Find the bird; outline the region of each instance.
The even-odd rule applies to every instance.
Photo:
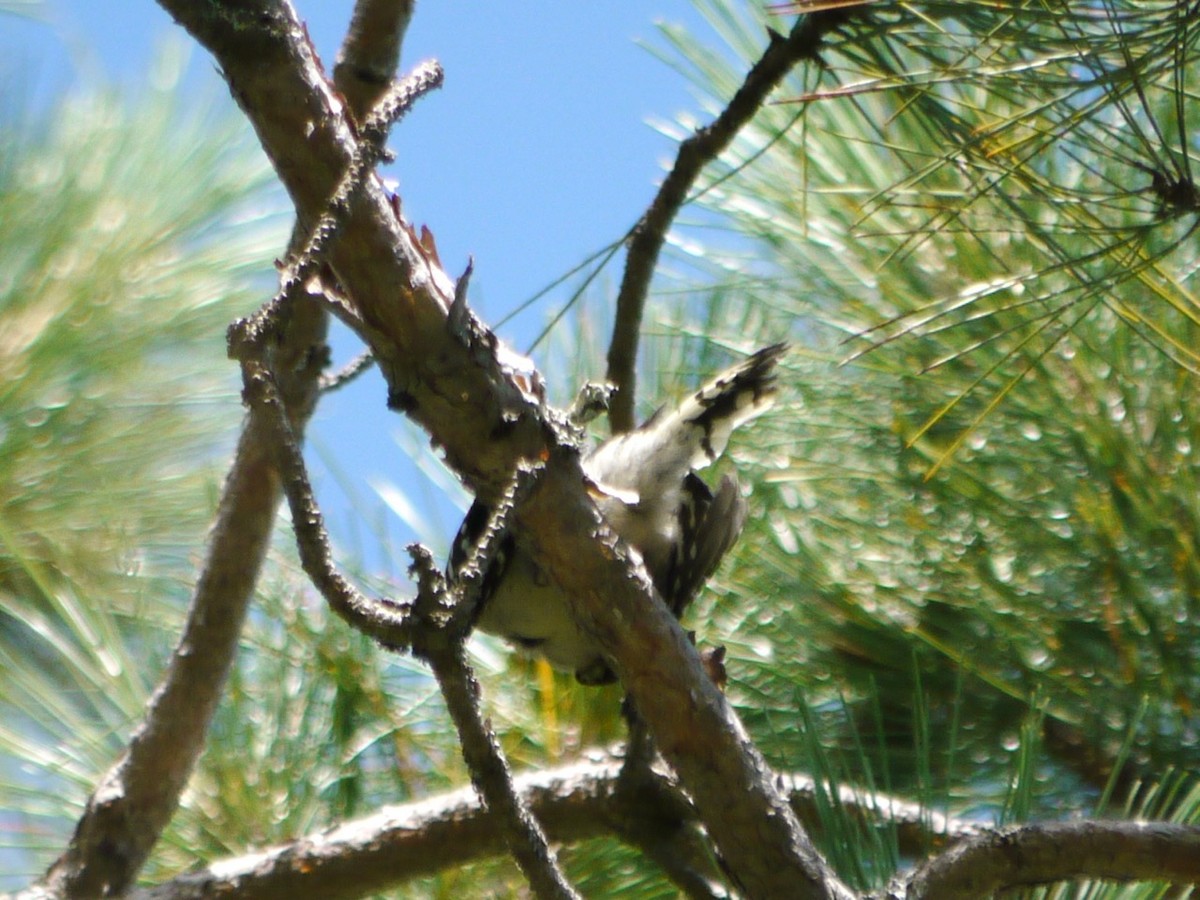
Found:
[[[583,455],[582,468],[595,489],[591,492],[608,526],[639,554],[657,593],[679,619],[740,535],[746,519],[747,505],[732,474],[723,477],[714,492],[697,473],[721,456],[733,430],[770,409],[777,395],[777,364],[789,347],[785,342],[764,347],[718,375],[673,407],[662,406],[636,429],[607,438]],[[507,528],[481,577],[473,627],[503,638],[523,651],[546,658],[553,667],[572,673],[582,685],[601,685],[616,680],[598,645],[573,620],[569,598],[527,548],[516,530]],[[453,542],[447,573],[452,583],[493,516],[490,505],[475,499]]]

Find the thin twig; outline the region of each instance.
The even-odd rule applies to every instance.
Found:
[[[740,88],[718,117],[680,144],[674,165],[645,213],[631,232],[622,282],[618,293],[616,315],[607,358],[607,380],[617,387],[608,415],[613,433],[630,431],[635,426],[636,362],[641,323],[651,279],[666,235],[701,171],[728,146],[739,130],[750,121],[772,91],[798,61],[815,60],[824,35],[847,20],[849,12],[832,10],[800,17],[786,39],[772,30],[767,48],[749,72]]]
[[[569,884],[541,826],[513,787],[510,773],[494,733],[487,721],[480,715],[478,683],[467,666],[462,645],[458,642],[453,648],[425,656],[436,674],[450,714],[457,728],[464,757],[472,774],[472,782],[489,807],[500,814],[504,822],[509,849],[537,897],[578,900],[579,895]]]
[[[291,512],[292,524],[303,570],[334,611],[355,628],[393,650],[406,648],[411,642],[413,626],[408,606],[385,598],[374,601],[364,596],[338,572],[334,563],[327,534],[308,479],[302,453],[285,416],[272,378],[259,360],[245,360],[243,364],[245,398],[252,416],[261,416],[272,438],[281,479]]]
[[[302,248],[281,276],[281,288],[255,315],[234,324],[229,331],[230,354],[242,361],[244,397],[253,415],[261,415],[272,436],[302,564],[304,570],[334,611],[357,629],[394,649],[407,647],[411,639],[411,621],[406,607],[384,598],[372,603],[336,571],[321,515],[312,492],[300,447],[287,421],[273,376],[272,338],[292,314],[297,292],[324,262],[324,254],[345,223],[355,196],[382,155],[388,129],[424,94],[441,83],[442,69],[435,63],[427,63],[384,93],[360,130],[360,140],[338,186]]]
[[[541,828],[513,787],[510,772],[493,732],[479,711],[479,686],[466,662],[463,643],[469,631],[471,599],[464,604],[462,592],[451,593],[427,550],[417,545],[409,547],[419,591],[412,607],[383,598],[372,602],[355,589],[336,569],[320,513],[308,479],[302,453],[287,422],[272,379],[261,358],[247,352],[243,359],[244,395],[253,417],[262,417],[276,449],[279,469],[289,505],[302,568],[333,610],[355,628],[394,652],[412,646],[413,653],[430,664],[459,734],[462,751],[477,790],[489,807],[499,811],[507,827],[512,854],[539,898],[578,898],[567,882]],[[494,519],[472,561],[478,569],[480,555],[494,552],[497,534],[503,529],[503,515]],[[503,510],[511,509],[512,496],[523,482],[518,478]]]
[[[244,395],[252,417],[262,417],[276,450],[279,470],[288,502],[302,567],[333,610],[355,628],[394,652],[412,646],[413,653],[430,664],[459,734],[462,751],[476,788],[489,807],[499,811],[507,827],[511,852],[539,898],[579,898],[567,882],[541,828],[513,787],[511,775],[494,734],[479,712],[479,686],[466,662],[463,643],[468,634],[479,581],[471,576],[494,551],[515,495],[529,479],[518,476],[471,560],[473,565],[462,582],[466,591],[451,592],[428,551],[416,544],[409,548],[419,589],[412,607],[388,599],[368,600],[336,570],[323,520],[309,482],[302,452],[289,426],[265,360],[272,323],[286,308],[283,296],[267,306],[259,324],[231,341],[242,348]]]
[[[402,44],[413,13],[414,0],[358,0],[334,67],[334,83],[349,103],[357,117],[373,107],[394,78]]]
[[[323,394],[335,391],[349,384],[370,369],[375,364],[375,359],[370,350],[362,352],[337,372],[331,375],[323,375],[320,382],[319,389]]]
[[[440,65],[434,60],[419,65],[412,73],[393,85],[384,93],[359,129],[359,138],[350,162],[324,211],[312,229],[301,251],[285,269],[276,301],[292,294],[296,287],[314,273],[327,248],[341,231],[357,194],[385,153],[387,131],[409,111],[418,98],[441,85],[444,74]]]
[[[236,323],[229,331],[229,355],[242,360],[246,353],[259,356],[269,348],[268,337],[278,331],[289,316],[299,293],[324,264],[326,252],[345,225],[355,199],[385,152],[385,144],[388,131],[422,95],[441,85],[444,73],[436,60],[420,64],[413,72],[384,92],[362,126],[350,160],[336,188],[299,251],[293,254],[281,273],[280,286],[275,295],[254,314]],[[262,357],[273,368],[269,354]]]
[[[469,341],[471,332],[469,309],[467,301],[470,280],[474,267],[473,257],[469,257],[466,267],[455,283],[454,294],[448,314],[447,327],[460,340]]]
[[[408,548],[414,562],[409,572],[418,578],[418,595],[413,607],[419,624],[414,636],[413,653],[430,664],[459,735],[459,742],[475,788],[488,807],[498,813],[503,821],[510,851],[538,898],[576,900],[579,896],[569,885],[544,832],[513,785],[511,772],[490,724],[480,714],[480,688],[466,660],[463,642],[468,629],[454,626],[461,618],[454,615],[455,600],[427,549],[415,544]]]
[[[499,811],[506,825],[512,854],[539,898],[577,898],[562,873],[543,832],[516,791],[495,735],[479,711],[479,687],[466,662],[463,643],[469,631],[474,596],[463,602],[463,592],[451,592],[428,551],[416,544],[409,548],[419,589],[412,607],[389,600],[369,601],[336,571],[320,512],[308,481],[303,456],[289,428],[271,378],[261,359],[248,355],[243,361],[244,393],[252,415],[263,417],[273,437],[303,569],[336,613],[357,629],[394,651],[412,646],[413,653],[430,664],[459,734],[462,751],[477,790],[490,808]],[[499,517],[494,518],[471,562],[477,570],[480,559],[493,551],[504,517],[524,480],[517,478]]]

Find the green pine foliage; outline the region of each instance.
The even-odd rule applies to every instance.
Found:
[[[1164,3],[1048,4],[932,3],[916,8],[870,3],[825,42],[821,67],[800,68],[712,172],[699,193],[688,260],[721,284],[661,319],[668,329],[743,348],[788,333],[796,340],[787,401],[735,449],[756,504],[724,597],[714,590],[695,616],[703,634],[730,646],[733,696],[776,765],[812,769],[812,733],[840,757],[831,778],[903,793],[939,808],[1006,820],[1090,812],[1113,797],[1141,796],[1165,772],[1200,772],[1195,726],[1200,690],[1196,597],[1200,510],[1197,505],[1196,226],[1200,211],[1189,122],[1200,116],[1190,84],[1200,70],[1195,28],[1181,5]],[[791,25],[743,6],[699,0],[724,45],[717,51],[669,29],[667,58],[693,79],[713,110],[730,96],[762,46],[763,27]],[[1183,791],[1157,814],[1197,816],[1195,798]],[[697,312],[732,327],[695,328]],[[663,127],[683,137],[691,120]]]

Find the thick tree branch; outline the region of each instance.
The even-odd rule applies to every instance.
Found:
[[[768,768],[727,701],[707,675],[698,652],[664,604],[656,599],[646,574],[603,521],[591,500],[576,487],[584,480],[577,452],[554,450],[526,502],[515,507],[514,519],[571,600],[574,617],[609,653],[616,672],[665,759],[678,774],[738,888],[749,897],[833,898],[851,896],[819,855],[775,785]]]
[[[331,898],[358,897],[445,869],[506,854],[505,828],[497,813],[484,807],[469,788],[414,803],[386,808],[373,815],[273,849],[227,860],[129,895],[136,900],[203,900],[234,895],[247,900],[294,897],[304,893]],[[956,845],[878,895],[888,900],[942,898],[975,900],[998,888],[1080,878],[1196,883],[1200,876],[1200,839],[1196,826],[1133,822],[1077,822],[1019,826],[996,832],[977,823],[934,818],[935,836]],[[552,841],[571,844],[617,831],[637,847],[642,843],[624,832],[629,815],[639,815],[650,828],[655,822],[672,821],[687,802],[685,797],[651,790],[642,797],[640,812],[630,811],[627,798],[620,798],[621,761],[610,759],[517,776],[515,786]],[[839,802],[869,817],[897,824],[900,852],[909,857],[923,853],[931,836],[924,828],[929,813],[905,801],[878,795],[865,801],[857,791],[843,787]],[[781,775],[794,791],[790,799],[804,818],[817,817],[815,786],[807,775]],[[698,870],[689,876],[719,897],[719,889]]]
[[[499,812],[484,807],[470,786],[440,797],[401,806],[384,808],[377,813],[279,847],[218,863],[201,871],[187,873],[154,888],[130,894],[137,900],[186,900],[235,896],[243,900],[265,900],[269,898],[319,897],[331,900],[364,896],[416,877],[433,874],[465,863],[507,854],[507,830]],[[516,788],[554,841],[573,842],[609,832],[603,817],[604,796],[611,788],[619,762],[598,765],[586,764],[516,778]]]
[[[263,431],[251,424],[243,431],[223,493],[204,564],[177,649],[121,759],[100,781],[88,802],[67,852],[54,863],[43,882],[52,895],[89,897],[121,892],[131,883],[176,809],[179,796],[200,752],[233,658],[244,617],[269,539],[279,497],[279,483]]]
[[[448,464],[491,501],[507,486],[517,459],[538,457],[547,440],[532,382],[515,378],[528,364],[512,355],[501,361],[493,344],[465,344],[446,328],[454,282],[443,270],[429,239],[424,239],[400,217],[398,203],[372,175],[350,200],[344,222],[326,257],[347,297],[349,321],[368,342],[390,387],[390,402],[427,428],[443,449]],[[358,151],[357,129],[345,118],[343,104],[331,89],[301,23],[283,0],[252,0],[197,4],[181,0],[161,0],[161,4],[212,52],[293,201],[299,218],[312,226],[322,215]]]
[[[607,380],[617,387],[608,412],[613,433],[628,431],[635,427],[636,362],[641,323],[650,283],[666,235],[701,171],[728,146],[740,129],[750,121],[778,83],[801,60],[815,60],[824,35],[848,19],[849,11],[834,9],[801,16],[786,38],[771,30],[767,49],[749,72],[740,88],[719,116],[680,144],[675,163],[647,210],[631,232],[622,282],[618,293],[616,315],[607,358]]]
[[[410,804],[388,807],[368,817],[343,824],[331,832],[303,837],[289,844],[221,862],[131,895],[138,900],[196,900],[213,897],[265,898],[307,895],[336,898],[361,896],[446,869],[507,853],[505,827],[498,812],[483,805],[471,789],[466,788]],[[679,816],[691,807],[686,798],[670,780],[658,775],[651,789],[621,797],[622,761],[611,757],[539,772],[524,773],[513,780],[517,790],[553,842],[574,843],[614,832],[644,850],[642,839],[627,833],[635,817],[648,829],[664,823],[698,826],[694,813]],[[873,819],[889,810],[897,827],[901,853],[912,856],[923,852],[931,836],[925,831],[927,811],[897,798],[878,797],[865,801],[858,791],[843,787],[839,802]],[[780,776],[792,791],[789,800],[803,818],[817,817],[816,789],[810,777],[798,774]],[[982,828],[975,823],[935,819],[933,827],[949,840],[978,835]],[[697,863],[691,877],[719,878],[716,871],[701,872]]]
[[[914,900],[975,900],[1003,889],[1077,879],[1160,881],[1181,885],[1200,885],[1200,827],[1151,822],[1081,821],[1014,826],[967,840],[932,858],[910,875],[902,892],[892,894]]]

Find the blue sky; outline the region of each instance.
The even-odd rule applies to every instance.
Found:
[[[433,228],[445,266],[457,272],[473,254],[472,303],[492,323],[589,254],[624,233],[647,204],[675,147],[646,123],[697,108],[685,79],[637,43],[663,44],[655,29],[658,21],[680,22],[705,37],[707,31],[687,0],[656,0],[650,3],[472,2],[420,2],[405,46],[404,67],[433,56],[446,68],[446,86],[421,102],[390,142],[400,159],[394,170],[407,217]],[[326,400],[314,425],[310,447],[322,499],[331,512],[336,536],[363,550],[369,562],[380,560],[365,526],[355,525],[335,476],[319,462],[331,459],[368,508],[379,509],[378,486],[394,503],[380,515],[397,547],[416,537],[436,544],[447,539],[455,526],[453,510],[404,458],[407,450],[426,443],[384,409],[382,383],[372,377]],[[183,33],[152,0],[48,0],[39,7],[48,25],[0,17],[0,47],[9,70],[25,72],[43,92],[97,77],[136,88],[162,39]],[[330,68],[352,6],[351,0],[302,0],[296,3],[326,64]],[[501,331],[522,350],[554,307],[553,297]],[[190,75],[200,88],[219,77],[203,52],[196,50]],[[397,492],[406,494],[433,530],[409,529]],[[342,338],[334,349],[344,359],[354,348]],[[613,291],[620,269],[612,269],[608,284]]]

